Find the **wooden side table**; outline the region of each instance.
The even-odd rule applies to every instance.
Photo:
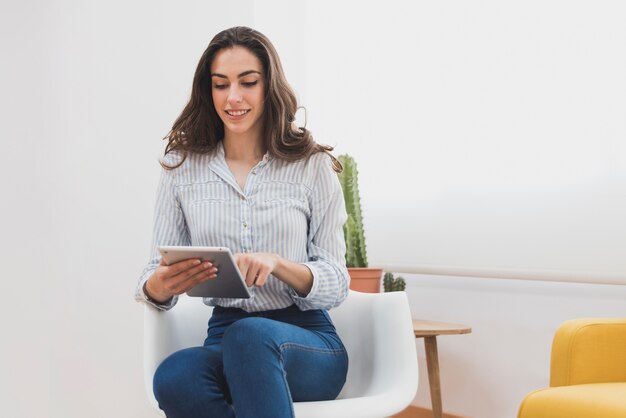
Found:
[[[441,322],[414,319],[413,324],[414,334],[416,338],[424,338],[428,374],[433,414],[434,418],[442,418],[442,405],[439,366],[436,336],[440,335],[463,334],[471,333],[471,328],[464,325],[452,324]]]

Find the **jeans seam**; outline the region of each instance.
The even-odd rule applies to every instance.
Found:
[[[322,354],[329,354],[334,356],[338,355],[342,355],[347,359],[347,351],[344,347],[336,349],[331,349],[315,348],[304,345],[292,343],[283,343],[278,347],[279,351],[279,360],[282,366],[283,372],[283,376],[284,382],[287,388],[291,401],[292,417],[295,417],[294,405],[293,398],[291,398],[291,392],[288,385],[285,367],[284,366],[285,363],[284,358],[284,353],[286,349],[294,349]],[[342,386],[346,383],[347,373],[343,379]]]
[[[346,353],[345,348],[335,349],[329,349],[315,348],[303,345],[291,343],[284,343],[280,345],[279,349],[281,353],[282,358],[282,353],[284,349],[298,349],[304,351],[320,353],[325,354],[342,354]]]
[[[282,345],[280,346],[279,347],[279,361],[281,365],[283,379],[283,383],[285,387],[288,394],[290,401],[291,417],[289,418],[294,418],[295,416],[295,412],[293,399],[291,393],[291,391],[289,387],[285,368],[284,366],[283,345]]]

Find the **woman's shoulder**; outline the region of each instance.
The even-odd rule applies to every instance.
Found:
[[[169,150],[161,159],[161,161],[169,165],[177,165],[181,163],[180,167],[191,165],[203,162],[212,159],[215,153],[207,152],[201,152],[203,153],[196,152],[192,152],[180,150]]]
[[[336,174],[334,167],[334,157],[329,153],[324,151],[320,151],[313,154],[308,158],[308,165],[311,170],[319,177],[320,176],[326,177],[332,174]]]
[[[325,152],[317,152],[309,156],[293,161],[276,158],[272,163],[277,170],[290,172],[293,176],[297,173],[306,177],[313,175],[315,175],[321,171],[332,170],[332,160],[330,155]]]
[[[288,166],[292,166],[294,165],[299,166],[302,170],[315,172],[322,169],[328,168],[332,169],[332,159],[330,155],[326,152],[315,152],[309,156],[293,162],[289,162],[285,161],[284,165]]]
[[[336,173],[333,169],[332,158],[327,152],[317,152],[309,156],[295,161],[277,160],[272,161],[271,177],[275,180],[299,184],[312,191],[322,185],[333,181],[333,177],[336,177]]]
[[[164,167],[165,171],[169,172],[171,176],[175,178],[180,182],[184,183],[192,181],[195,177],[202,176],[203,172],[208,171],[208,163],[213,156],[214,155],[206,153],[186,152],[188,153],[178,150],[169,151],[169,152],[161,158],[161,162]]]
[[[177,150],[168,151],[165,155],[163,155],[160,159],[161,164],[166,166],[173,167],[178,166],[184,159],[184,155],[181,151]]]

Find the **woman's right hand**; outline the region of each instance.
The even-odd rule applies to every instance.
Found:
[[[172,297],[183,293],[200,283],[217,277],[217,268],[213,266],[210,262],[203,262],[197,259],[187,259],[168,266],[162,259],[160,264],[155,271],[149,278],[146,283],[144,289],[149,298],[157,302],[162,303],[169,301]]]

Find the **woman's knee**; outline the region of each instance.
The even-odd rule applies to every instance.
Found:
[[[203,347],[193,347],[178,351],[169,356],[160,364],[155,373],[153,380],[153,391],[156,399],[161,407],[178,403],[183,402],[187,399],[192,400],[197,395],[195,392],[197,388],[203,386],[199,384],[198,380],[203,378],[205,371],[217,366],[215,363],[219,360],[208,350]]]
[[[223,359],[227,368],[231,362],[239,363],[243,361],[255,361],[272,353],[279,354],[279,342],[277,333],[272,328],[274,321],[266,318],[251,317],[242,319],[229,326],[224,334],[222,342],[223,353]]]

